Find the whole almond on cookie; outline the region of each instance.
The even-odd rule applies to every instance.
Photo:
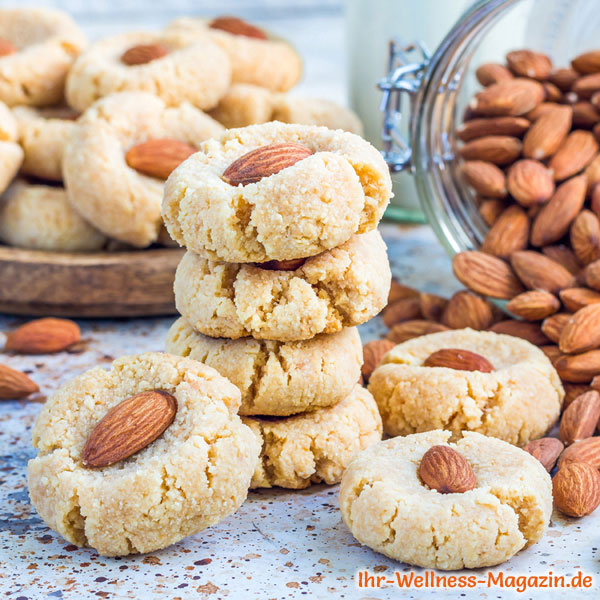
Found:
[[[484,357],[476,353],[462,349],[450,348],[448,349],[442,349],[435,352],[425,359],[422,366],[429,367],[443,367],[457,370],[472,371],[478,371],[486,373],[491,373],[494,369],[491,363]]]
[[[514,78],[505,80],[491,85],[476,95],[468,106],[477,114],[489,116],[519,116],[529,112],[544,100],[545,93],[543,87],[540,83],[524,78]]]
[[[563,266],[544,255],[538,252],[526,250],[516,252],[511,255],[511,264],[518,277],[529,290],[541,289],[556,294],[562,289],[574,286],[575,279]]]
[[[25,354],[42,354],[58,352],[65,350],[80,340],[81,336],[79,326],[73,321],[65,319],[51,318],[43,318],[28,322],[6,335],[5,350]]]
[[[526,340],[535,345],[540,346],[549,344],[550,340],[542,331],[538,323],[523,321],[509,319],[496,323],[491,326],[489,330],[495,333],[503,334],[521,338]]]
[[[594,376],[600,373],[600,350],[592,350],[581,354],[569,355],[564,355],[557,359],[553,364],[561,379],[574,383],[581,383],[590,382]]]
[[[541,330],[552,342],[558,343],[562,331],[573,315],[569,313],[557,313],[545,319],[541,325]]]
[[[564,411],[561,420],[559,434],[562,441],[567,445],[592,436],[600,419],[600,396],[599,392],[595,390],[591,390],[576,398]]]
[[[552,482],[554,503],[558,510],[571,517],[581,517],[592,513],[600,503],[600,471],[589,464],[573,462],[562,467],[554,477]]]
[[[160,44],[146,44],[144,45],[138,45],[130,48],[121,55],[121,62],[127,65],[132,66],[142,65],[161,58],[165,57],[169,52],[168,48]]]
[[[564,448],[563,444],[558,438],[546,437],[529,442],[523,449],[540,461],[546,470],[550,472],[556,464],[557,460]]]
[[[422,482],[432,489],[442,494],[455,493],[463,493],[473,489],[476,484],[476,476],[470,464],[460,453],[448,446],[436,445],[426,451],[421,460],[418,469],[418,474]]]
[[[507,184],[508,189],[513,198],[523,206],[528,207],[538,204],[542,204],[548,201],[554,192],[554,183],[551,172],[540,161],[529,159],[525,159],[515,162],[508,171]]]
[[[512,163],[520,156],[522,147],[521,141],[517,138],[509,136],[487,136],[468,141],[459,150],[459,154],[466,160],[480,160],[502,166]]]
[[[583,439],[572,444],[561,453],[558,465],[559,469],[565,465],[572,462],[585,463],[589,464],[595,468],[600,470],[600,437],[596,436]]]
[[[494,320],[494,314],[492,305],[483,298],[469,291],[458,291],[450,299],[441,317],[441,323],[452,329],[456,329],[471,328],[477,330],[484,330],[491,326]]]
[[[525,157],[537,160],[542,160],[550,156],[556,152],[566,137],[570,130],[572,121],[572,108],[568,106],[564,106],[556,105],[539,117],[531,126],[525,135],[523,142],[523,154]]]
[[[460,169],[463,176],[467,182],[475,191],[483,196],[491,198],[504,198],[507,194],[506,180],[503,171],[495,165],[491,163],[479,160],[471,160],[462,164]]]
[[[214,19],[208,26],[212,29],[216,29],[224,31],[231,34],[263,40],[267,40],[267,36],[263,30],[239,18],[231,16],[221,16]]]
[[[38,385],[30,379],[28,375],[20,371],[11,368],[0,363],[0,399],[17,399],[22,398],[39,391]]]
[[[501,258],[508,259],[513,252],[526,248],[529,240],[530,222],[529,218],[523,209],[516,204],[505,209],[492,226],[487,234],[481,247],[481,251],[497,256]]]
[[[402,322],[392,327],[387,335],[387,339],[390,340],[396,344],[418,337],[432,333],[435,333],[448,330],[449,328],[439,323],[431,321],[417,319]]]
[[[149,445],[161,435],[173,422],[177,409],[175,397],[163,390],[152,390],[139,393],[117,404],[95,426],[83,448],[81,458],[84,465],[91,468],[99,468],[109,466],[131,456]]]
[[[125,159],[128,166],[145,175],[156,178],[166,180],[173,170],[186,159],[198,150],[191,145],[175,139],[164,138],[162,139],[152,139],[134,146],[127,151]]]
[[[473,291],[494,298],[509,299],[523,291],[523,287],[511,267],[505,262],[498,258],[479,251],[466,251],[453,256],[453,271],[458,280]]]
[[[386,353],[395,347],[395,343],[389,340],[383,339],[385,340],[376,340],[369,342],[363,346],[363,353],[364,361],[361,370],[365,383],[368,382],[373,371],[378,367]]]
[[[494,117],[492,118],[485,118],[473,119],[464,123],[457,128],[457,136],[461,141],[466,142],[481,137],[493,135],[520,137],[528,130],[531,124],[529,120],[523,117]]]
[[[275,174],[284,169],[291,166],[313,154],[312,150],[301,144],[293,143],[276,143],[258,148],[245,154],[232,163],[223,173],[222,178],[232,186],[245,185],[258,182],[263,178]]]
[[[600,258],[600,222],[597,216],[591,210],[582,210],[573,222],[570,229],[570,235],[571,245],[575,254],[580,262],[585,265],[589,264]]]
[[[513,76],[509,69],[502,65],[497,63],[486,63],[479,66],[476,70],[476,77],[480,84],[485,87],[503,81],[513,79]]]
[[[552,62],[547,55],[529,50],[525,49],[512,51],[507,53],[506,58],[508,66],[511,72],[517,76],[540,80],[546,80],[552,71]]]
[[[593,349],[600,346],[600,304],[593,304],[580,309],[571,317],[562,330],[559,341],[559,346],[562,352],[567,353],[578,353]]]
[[[525,292],[515,297],[507,303],[506,309],[516,316],[529,321],[534,321],[541,320],[557,312],[560,308],[560,301],[551,293],[540,290],[534,290]]]
[[[548,164],[549,169],[553,172],[554,180],[561,181],[577,173],[586,167],[592,160],[598,151],[598,143],[593,134],[588,131],[580,130],[575,130],[566,137]]]

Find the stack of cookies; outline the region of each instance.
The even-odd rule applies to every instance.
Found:
[[[381,439],[381,420],[372,396],[358,384],[362,362],[362,347],[356,326],[376,315],[386,304],[391,278],[385,245],[376,227],[392,193],[388,170],[378,151],[355,134],[320,127],[274,122],[230,130],[202,144],[200,150],[178,166],[166,182],[163,206],[163,219],[171,237],[187,249],[177,271],[174,285],[177,307],[182,316],[170,329],[165,350],[204,362],[232,381],[242,392],[241,416],[262,441],[261,460],[252,480],[252,487],[304,488],[315,482],[337,483],[354,453]]]

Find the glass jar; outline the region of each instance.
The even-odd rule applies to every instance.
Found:
[[[485,62],[504,62],[504,56],[510,50],[526,48],[543,52],[551,57],[556,67],[568,66],[570,59],[585,51],[599,47],[600,17],[597,0],[478,0],[466,11],[430,57],[416,44],[401,48],[396,44],[392,48],[390,73],[379,84],[384,93],[383,106],[387,107],[384,120],[385,156],[392,171],[410,171],[414,176],[421,205],[431,226],[450,255],[479,247],[488,229],[477,209],[474,193],[458,175],[456,129],[461,124],[464,111],[476,91],[481,88],[475,78],[475,68]],[[408,136],[397,127],[401,112],[403,118],[411,117]],[[409,102],[402,102],[402,97],[408,97]]]

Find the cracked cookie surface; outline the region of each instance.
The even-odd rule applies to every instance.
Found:
[[[7,188],[17,173],[22,163],[24,154],[22,149],[18,142],[18,132],[17,123],[11,111],[4,103],[0,101],[0,194]]]
[[[564,394],[559,377],[549,360],[541,350],[529,342],[512,336],[468,329],[436,333],[412,339],[396,346],[384,358],[369,380],[369,389],[378,403],[386,433],[393,436],[446,428],[457,439],[463,430],[476,431],[521,446],[544,435],[558,419]],[[425,367],[422,362],[434,352],[450,348],[462,349],[477,353],[490,361],[494,369],[491,373],[457,370],[444,367]]]
[[[76,545],[93,547],[102,555],[122,555],[147,552],[163,548],[216,523],[236,510],[245,499],[252,474],[256,467],[260,447],[255,436],[236,414],[240,404],[240,391],[213,369],[190,359],[157,353],[118,358],[108,371],[97,367],[63,385],[45,404],[33,428],[33,444],[39,455],[28,464],[28,484],[31,501],[46,524]],[[111,466],[98,469],[85,468],[81,461],[81,451],[95,425],[114,406],[135,394],[154,389],[164,390],[175,397],[177,404],[175,419],[162,435],[141,451]]]
[[[251,483],[251,488],[279,486],[294,489],[303,489],[314,483],[334,484],[339,482],[346,467],[357,452],[381,440],[381,420],[375,403],[369,392],[357,384],[346,398],[336,405],[311,412],[283,418],[271,417],[242,417],[243,422],[250,427],[262,444],[261,456]]]
[[[170,176],[165,187],[163,216],[171,237],[189,250],[211,259],[232,262],[260,262],[308,257],[340,245],[356,233],[364,233],[376,228],[391,195],[391,180],[388,169],[380,153],[366,141],[354,134],[320,127],[272,122],[239,129],[227,130],[220,138],[206,141],[198,152],[183,162]],[[223,172],[236,160],[254,149],[277,143],[295,143],[306,146],[312,154],[290,166],[248,185],[232,186],[222,178]]]
[[[215,262],[189,252],[185,254],[176,271],[174,287],[177,310],[195,330],[212,337],[224,337],[232,339],[249,336],[259,339],[294,341],[312,338],[319,333],[335,333],[343,328],[361,324],[377,314],[386,305],[391,279],[385,244],[377,230],[366,234],[356,235],[343,245],[310,258],[294,271],[269,270],[252,265]]]
[[[341,484],[339,501],[344,522],[358,541],[391,558],[421,567],[444,569],[478,568],[499,564],[509,559],[521,549],[538,541],[547,529],[552,511],[551,479],[539,461],[526,452],[501,440],[466,431],[463,438],[451,446],[469,462],[476,476],[476,488],[463,493],[442,494],[425,486],[418,476],[419,463],[427,450],[436,445],[446,445],[451,435],[448,431],[437,430],[387,440],[374,445],[358,454],[345,471]]]
[[[169,353],[188,357],[202,362],[215,369],[239,388],[242,394],[241,415],[260,415],[287,416],[336,404],[346,397],[359,379],[362,360],[362,347],[357,328],[346,328],[335,334],[317,336],[309,340],[296,342],[267,341],[244,338],[233,340],[205,336],[193,330],[184,318],[179,318],[168,331],[165,349]]]

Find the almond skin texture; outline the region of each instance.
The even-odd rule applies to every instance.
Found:
[[[560,298],[566,309],[574,313],[587,306],[594,304],[600,303],[600,293],[586,288],[578,287],[565,289],[560,292]]]
[[[554,183],[551,172],[541,163],[535,160],[529,159],[524,159],[516,162],[511,166],[508,172],[507,183],[508,190],[515,200],[523,206],[528,207],[538,204],[542,204],[548,201],[554,192]]]
[[[497,256],[501,258],[508,259],[513,252],[527,248],[529,239],[530,223],[529,218],[523,209],[516,205],[513,205],[506,209],[497,219],[486,236],[481,247],[481,251]]]
[[[563,442],[556,438],[547,437],[529,442],[523,449],[539,460],[539,461],[549,473],[555,465],[557,460],[564,448]]]
[[[533,290],[521,294],[513,298],[506,306],[507,310],[516,316],[529,321],[535,321],[544,319],[560,310],[560,301],[554,295],[544,291],[538,290]]]
[[[491,118],[472,119],[461,125],[457,130],[457,137],[464,142],[481,137],[493,135],[502,135],[514,137],[520,137],[530,128],[530,121],[523,117],[495,117]]]
[[[387,339],[397,344],[424,335],[448,330],[449,328],[439,323],[425,320],[409,320],[396,325],[388,332]]]
[[[560,424],[559,437],[567,445],[593,436],[600,417],[600,396],[599,392],[595,390],[591,390],[576,398],[566,409],[563,413]]]
[[[569,313],[557,313],[545,319],[541,325],[541,331],[552,341],[558,344],[562,331],[573,315]]]
[[[582,517],[592,513],[600,503],[600,472],[589,464],[583,463],[569,463],[559,470],[553,479],[553,497],[556,508],[565,514],[572,517]]]
[[[14,399],[23,398],[31,394],[39,391],[38,385],[29,378],[27,374],[4,365],[0,363],[0,399]]]
[[[519,116],[529,112],[542,102],[545,96],[544,88],[540,83],[523,78],[508,79],[491,85],[476,95],[470,103],[470,108],[477,114],[489,116]]]
[[[383,322],[389,329],[398,323],[408,320],[417,319],[421,317],[421,305],[419,296],[417,296],[398,300],[385,308],[383,314]]]
[[[173,139],[163,138],[165,139],[152,139],[132,147],[128,151],[124,157],[128,166],[145,175],[159,179],[166,180],[173,170],[186,159],[198,150],[189,144]]]
[[[263,30],[239,18],[231,16],[221,16],[214,19],[209,26],[210,28],[225,31],[234,35],[238,35],[257,39],[266,40],[267,36]]]
[[[386,353],[395,347],[395,345],[392,341],[383,339],[385,340],[376,340],[369,342],[363,346],[363,353],[364,361],[361,370],[365,383],[368,382],[372,373],[379,365]]]
[[[548,203],[544,205],[533,221],[531,232],[531,244],[535,246],[545,246],[559,240],[567,234],[571,225],[583,207],[585,200],[587,182],[585,176],[581,175],[567,180],[558,187]]]
[[[468,142],[459,149],[460,155],[466,160],[480,160],[503,166],[512,163],[520,156],[522,147],[521,141],[517,138],[509,136],[485,136]]]
[[[275,174],[288,167],[313,154],[312,150],[300,144],[292,143],[278,143],[261,147],[247,153],[236,160],[224,171],[222,178],[232,186],[245,185],[258,182],[263,178]]]
[[[584,353],[573,355],[564,355],[557,359],[553,364],[561,379],[574,383],[586,383],[591,381],[596,375],[600,373],[600,350],[592,350]]]
[[[0,57],[7,56],[15,53],[19,50],[8,40],[0,37]]]
[[[294,271],[301,267],[307,260],[304,258],[297,259],[291,259],[278,261],[278,260],[267,261],[262,263],[254,263],[254,266],[265,270],[276,271]]]
[[[509,69],[517,76],[526,77],[539,80],[543,80],[547,79],[552,71],[552,62],[548,56],[544,54],[526,50],[517,50],[507,53],[506,58]]]
[[[484,357],[476,353],[467,350],[450,348],[452,349],[442,349],[433,353],[424,361],[423,366],[428,367],[443,367],[457,370],[472,371],[478,371],[486,373],[491,373],[494,369],[491,363]]]
[[[561,181],[577,173],[586,167],[592,160],[598,151],[598,144],[593,134],[588,131],[579,130],[575,130],[567,136],[551,159],[548,166],[553,173],[553,178],[557,181]]]
[[[588,438],[578,441],[569,446],[560,456],[558,467],[561,468],[565,465],[573,462],[589,464],[595,468],[600,470],[600,437],[588,437]]]
[[[81,336],[79,326],[73,321],[65,319],[49,318],[45,318],[31,321],[21,326],[6,335],[5,350],[25,354],[43,354],[59,352],[65,350],[80,340]]]
[[[496,63],[486,63],[479,66],[476,70],[476,78],[481,85],[485,87],[502,81],[514,79],[512,73],[503,65]]]
[[[589,210],[582,210],[571,225],[570,234],[571,245],[579,261],[585,265],[589,264],[600,258],[600,222],[595,214]]]
[[[491,198],[502,198],[507,196],[506,178],[503,171],[493,164],[485,161],[473,160],[475,161],[467,161],[461,165],[461,173],[469,185],[480,195]]]
[[[600,304],[593,304],[577,311],[566,324],[561,333],[559,343],[560,350],[565,353],[578,353],[597,348],[600,344]]]
[[[81,456],[84,465],[91,468],[100,468],[112,465],[132,455],[148,446],[161,435],[174,420],[177,409],[177,403],[173,396],[162,390],[152,390],[137,394],[121,402],[111,409],[96,425],[83,448]]]
[[[509,335],[524,339],[537,346],[541,346],[549,344],[550,340],[542,331],[538,323],[514,320],[505,320],[497,323],[490,327],[490,331],[497,333]]]
[[[572,122],[572,108],[568,106],[562,106],[556,105],[556,107],[552,107],[544,114],[537,118],[525,135],[523,142],[523,155],[528,158],[539,160],[545,159],[556,152],[566,137],[570,130]]]
[[[142,65],[163,57],[169,54],[169,50],[165,46],[158,44],[147,44],[145,45],[138,45],[130,48],[123,53],[121,57],[121,62],[130,66]]]
[[[456,329],[471,328],[477,330],[484,330],[490,327],[494,320],[493,307],[489,302],[479,296],[468,291],[459,291],[452,296],[447,305],[441,318],[441,323],[452,329]]]
[[[574,286],[575,281],[573,276],[561,265],[540,253],[532,251],[520,251],[512,254],[511,259],[512,266],[519,278],[528,289],[541,289],[556,294],[562,289]]]
[[[454,493],[462,493],[474,489],[477,481],[472,467],[464,457],[453,449],[447,446],[438,445],[430,448],[423,456],[419,465],[418,474],[422,482],[430,488],[443,494]]]
[[[509,265],[499,258],[477,251],[466,251],[455,255],[453,259],[453,271],[458,280],[473,291],[493,298],[510,299],[523,291],[522,285]]]

